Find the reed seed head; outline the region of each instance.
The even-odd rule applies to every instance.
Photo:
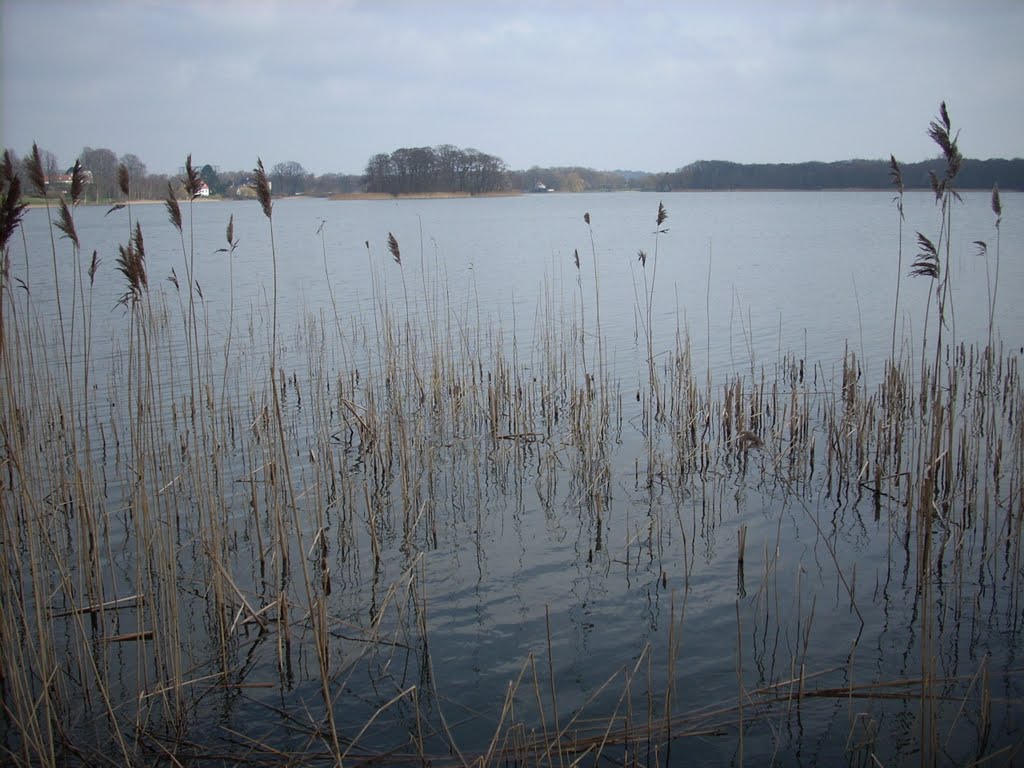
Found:
[[[88,270],[88,275],[91,287],[93,285],[98,268],[102,260],[98,256],[98,252],[94,249]]]
[[[199,174],[194,168],[192,164],[192,157],[190,153],[186,158],[185,171],[185,176],[182,180],[186,191],[189,196],[190,200],[192,200],[199,196],[199,190],[202,184],[202,180]]]
[[[47,196],[46,181],[41,158],[41,154],[37,144],[33,143],[31,155],[26,160],[26,169],[30,182],[40,196],[46,198]]]
[[[17,175],[13,174],[7,179],[7,167],[11,159],[9,154],[5,153],[5,168],[4,173],[6,182],[2,200],[0,200],[0,253],[6,252],[8,242],[20,224],[28,204],[21,201],[21,180]]]
[[[72,170],[71,191],[72,205],[76,206],[83,200],[84,186],[84,173],[80,161],[76,160],[75,164]]]
[[[992,212],[997,216],[997,227],[1000,219],[1001,221],[1002,209],[998,184],[994,185],[992,192],[991,201]]]
[[[126,245],[119,245],[116,262],[118,271],[127,279],[127,289],[118,301],[118,303],[126,306],[130,303],[134,305],[142,295],[137,274],[136,261],[133,244]]]
[[[126,306],[136,304],[142,296],[143,292],[148,289],[148,281],[145,265],[145,251],[141,225],[137,222],[136,227],[128,246],[120,245],[117,261],[117,269],[126,278],[127,288],[118,303]]]
[[[231,214],[226,229],[226,239],[229,246],[232,250],[236,244],[234,240],[234,236],[233,214]]]
[[[930,239],[918,231],[918,245],[919,251],[917,260],[911,264],[911,275],[928,277],[938,279],[940,272],[940,263],[938,249]]]
[[[588,227],[591,223],[590,215],[589,212],[585,212],[584,216],[584,220]]]
[[[270,184],[261,159],[258,158],[257,165],[253,172],[254,179],[253,186],[265,217],[272,220],[272,201],[271,197]]]
[[[662,202],[659,202],[658,211],[656,219],[656,225],[660,228],[663,223],[667,220],[668,216],[667,211],[664,206]]]
[[[644,250],[640,249],[637,253],[637,258],[643,268],[646,266],[647,255]]]
[[[76,249],[80,248],[80,244],[72,215],[65,201],[61,198],[58,214],[58,219],[54,224],[63,234],[63,236],[71,240]]]
[[[118,185],[121,192],[125,197],[129,197],[130,181],[130,176],[127,167],[124,163],[120,163],[117,172]]]
[[[172,186],[169,181],[167,186],[168,192],[165,202],[165,206],[170,220],[172,224],[180,233],[183,229],[182,216],[180,208]]]
[[[398,242],[393,233],[389,232],[388,235],[388,248],[396,263],[401,267],[401,256]]]
[[[4,150],[2,161],[0,161],[0,185],[0,189],[6,190],[10,183],[17,175],[14,165],[13,158],[9,150]]]
[[[133,243],[136,251],[140,266],[144,267],[145,255],[144,241],[140,223],[136,220],[135,232],[133,238]],[[144,268],[141,271],[141,281],[143,288],[148,287],[148,282]]]
[[[951,121],[944,101],[940,106],[940,116],[938,120],[931,120],[927,134],[940,148],[946,160],[947,166],[944,181],[949,182],[957,175],[961,167],[963,158],[958,148],[957,141],[957,136],[951,136]],[[933,180],[933,188],[938,198],[946,189],[946,185],[936,186]]]
[[[895,157],[891,154],[890,159],[890,180],[900,195],[904,194],[904,184],[901,167]]]
[[[581,269],[580,268],[580,261],[579,256],[578,249],[574,249],[574,263],[577,270]]]

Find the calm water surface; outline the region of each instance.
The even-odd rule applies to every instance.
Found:
[[[661,708],[671,678],[675,712],[727,712],[695,716],[692,727],[707,733],[673,743],[669,763],[739,764],[738,716],[747,719],[743,756],[748,764],[832,765],[865,759],[856,744],[869,740],[886,765],[917,759],[917,701],[830,697],[795,710],[754,703],[740,716],[735,704],[751,691],[775,685],[787,696],[803,671],[807,687],[844,688],[920,676],[919,603],[911,551],[901,542],[900,504],[886,500],[880,514],[858,482],[840,489],[825,481],[823,442],[816,473],[796,488],[780,476],[778,457],[751,451],[748,464],[724,463],[717,477],[648,483],[641,393],[647,380],[644,296],[651,290],[654,353],[666,365],[679,338],[688,336],[696,381],[712,376],[714,396],[731,376],[774,380],[784,360],[803,362],[811,391],[839,390],[845,349],[857,354],[865,387],[881,380],[892,342],[896,284],[900,283],[896,353],[917,360],[931,282],[906,277],[916,252],[916,230],[937,238],[939,213],[929,193],[908,193],[899,274],[899,217],[889,192],[724,193],[531,195],[506,198],[335,202],[300,198],[274,201],[280,364],[298,391],[373,368],[374,308],[386,303],[401,323],[482,335],[481,348],[504,349],[526,378],[545,372],[544,328],[581,323],[588,354],[597,355],[597,310],[608,375],[619,398],[604,508],[596,510],[570,447],[529,442],[437,447],[431,498],[436,532],[410,544],[397,529],[385,533],[382,566],[374,570],[366,532],[332,548],[331,616],[364,628],[409,570],[422,579],[429,654],[396,650],[367,660],[341,638],[336,671],[337,714],[350,736],[396,693],[418,683],[427,716],[444,712],[462,750],[486,751],[508,689],[533,654],[544,673],[544,705],[550,719],[549,650],[562,725],[580,709],[596,720],[621,710],[625,676],[636,722],[647,722],[646,705]],[[247,388],[264,373],[273,288],[268,224],[255,202],[208,202],[190,208],[194,265],[213,380],[229,382],[244,406]],[[1010,593],[1021,577],[1020,565],[1006,555],[968,558],[971,571],[939,583],[937,665],[941,675],[971,677],[985,667],[996,700],[987,751],[1020,743],[1022,678],[1017,674],[1021,607]],[[75,216],[86,259],[95,248],[102,261],[92,293],[96,398],[117,410],[128,323],[114,258],[129,234],[126,213],[84,208]],[[967,192],[953,214],[954,317],[946,333],[966,344],[986,342],[997,235],[987,193]],[[281,716],[320,695],[315,658],[300,655],[292,684],[196,704],[205,715],[191,737],[222,743],[227,729],[295,749],[306,743]],[[1023,195],[1004,192],[995,334],[1007,352],[1024,346]],[[186,302],[165,277],[186,281],[183,245],[158,204],[131,209],[144,232],[150,284],[174,319]],[[45,211],[33,209],[25,219],[27,254],[13,248],[11,275],[26,282],[52,349],[56,348],[53,278]],[[973,756],[980,724],[952,707],[942,715],[943,759],[957,764]],[[293,396],[284,404],[297,440],[296,477],[316,471],[304,458],[315,444],[315,398]],[[366,734],[366,748],[390,749],[416,721],[411,709],[389,709],[388,730]],[[238,579],[256,590],[255,545],[238,511]],[[274,652],[253,646],[250,680],[279,680]],[[541,727],[529,672],[517,715]],[[737,580],[737,532],[746,525],[745,579]],[[167,330],[168,355],[184,354],[178,320]],[[195,638],[207,631],[199,610],[181,620]],[[111,455],[96,456],[111,466],[110,505],[122,496]],[[238,244],[229,257],[223,233],[231,215]],[[131,556],[113,552],[113,573],[129,573]],[[668,209],[667,231],[654,235],[658,202]],[[395,506],[401,489],[391,485],[374,503]],[[386,249],[388,232],[401,244],[401,267]],[[359,458],[338,446],[338,458],[360,472]],[[59,264],[65,299],[72,291],[70,269]],[[854,592],[863,627],[828,548]],[[978,239],[989,242],[988,261],[976,253]],[[230,318],[234,342],[225,363]]]
[[[385,242],[390,231],[400,243],[410,300],[415,306],[440,279],[454,306],[471,301],[482,323],[494,319],[528,336],[544,285],[569,302],[580,300],[573,252],[580,252],[584,310],[593,317],[595,253],[601,299],[602,327],[614,355],[628,372],[639,328],[634,309],[644,287],[636,252],[647,251],[653,273],[655,217],[659,200],[668,209],[667,233],[660,236],[654,302],[657,333],[670,337],[679,323],[690,330],[696,363],[723,375],[749,365],[752,349],[757,362],[775,362],[781,349],[817,361],[835,361],[847,343],[870,359],[889,354],[898,268],[899,220],[890,192],[815,192],[529,195],[507,198],[335,202],[301,198],[275,201],[275,235],[279,258],[279,320],[282,328],[297,328],[306,312],[332,311],[328,279],[342,317],[368,312],[372,304],[369,271],[392,260]],[[213,322],[222,319],[228,308],[231,269],[238,301],[257,306],[269,287],[269,231],[257,204],[250,202],[207,202],[194,207],[195,268]],[[973,342],[987,339],[988,306],[985,267],[994,281],[996,234],[989,193],[967,192],[955,210],[952,258],[956,338]],[[910,345],[919,343],[929,285],[906,277],[917,251],[916,232],[938,239],[939,211],[930,192],[906,194],[898,338]],[[107,322],[116,334],[120,312],[106,312],[124,290],[113,272],[117,246],[128,238],[125,215],[95,207],[78,210],[77,225],[86,256],[96,248],[108,274],[96,284],[97,335]],[[1003,192],[1002,257],[995,326],[1008,347],[1024,344],[1024,307],[1017,299],[1024,275],[1020,254],[1024,228],[1013,212],[1024,196]],[[132,208],[144,231],[151,280],[161,280],[173,270],[184,280],[181,244],[161,204]],[[47,247],[31,254],[28,272],[42,299],[50,293],[52,274]],[[49,246],[44,210],[32,210],[25,226],[30,243]],[[232,264],[224,252],[224,229],[233,214],[238,245]],[[391,299],[401,299],[400,270],[382,270]],[[990,245],[988,262],[976,252],[979,239]],[[593,241],[582,216],[591,213]],[[18,257],[15,251],[15,273],[24,276]]]

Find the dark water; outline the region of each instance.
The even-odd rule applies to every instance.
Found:
[[[609,722],[654,734],[608,745],[605,753],[643,762],[804,765],[918,761],[921,735],[922,614],[933,629],[938,761],[959,764],[986,753],[1011,763],[1021,739],[1019,558],[1020,460],[981,492],[992,522],[945,526],[931,594],[922,596],[915,542],[897,490],[876,502],[864,473],[846,456],[843,470],[826,468],[829,412],[842,406],[844,353],[856,353],[865,398],[883,378],[892,340],[899,240],[897,213],[887,192],[554,195],[464,200],[336,202],[295,199],[275,202],[279,365],[288,379],[283,402],[305,548],[308,565],[321,524],[331,574],[329,675],[338,729],[362,751],[393,753],[387,760],[417,762],[416,733],[439,762],[450,761],[448,730],[467,759],[486,754],[501,723],[523,723],[522,739],[558,725],[577,739],[603,733]],[[184,283],[188,252],[201,291],[199,332],[214,400],[232,402],[238,433],[255,432],[266,399],[267,349],[273,314],[269,227],[255,203],[204,203],[193,208],[194,239],[180,240],[159,205],[132,208],[145,233],[150,283],[167,320],[160,337],[161,404],[153,418],[167,442],[166,481],[176,489],[161,508],[172,514],[185,679],[214,674],[221,654],[210,615],[199,482],[192,460],[172,457],[174,443],[193,440],[183,416],[189,385],[181,320],[188,303],[165,277]],[[242,755],[247,738],[285,751],[325,748],[310,732],[325,722],[320,674],[303,608],[294,606],[295,635],[284,666],[277,636],[237,627],[230,654],[238,689],[189,688],[187,741]],[[807,398],[816,458],[795,472],[776,448],[738,452],[716,426],[703,439],[719,447],[698,472],[680,457],[681,422],[650,423],[644,303],[651,290],[652,348],[669,398],[680,341],[688,336],[693,381],[710,389],[702,413],[716,425],[726,382],[739,376],[747,393],[779,383]],[[571,411],[589,372],[608,383],[609,413],[593,454],[578,448],[563,418],[553,430],[544,416],[502,413],[502,438],[488,428],[483,396],[460,416],[431,414],[421,386],[390,378],[379,356],[381,306],[388,306],[407,358],[430,371],[432,333],[448,341],[456,367],[472,357],[481,389],[497,382],[503,365],[527,402]],[[94,247],[104,262],[92,287],[92,425],[128,423],[127,310],[114,306],[125,289],[113,261],[128,232],[125,214],[83,208],[76,218],[86,260]],[[947,332],[959,344],[986,343],[997,235],[987,193],[966,193],[953,221],[954,317]],[[233,579],[254,604],[270,600],[260,562],[261,536],[248,507],[263,442],[226,436],[215,470]],[[140,589],[138,532],[125,509],[132,499],[127,441],[115,452],[111,428],[92,444],[111,539],[101,558],[106,586],[120,595]],[[1004,194],[995,338],[1018,364],[1024,331],[1021,195]],[[40,329],[40,363],[59,375],[51,254],[42,210],[26,219],[27,255],[13,248],[11,274],[27,283]],[[352,391],[409,398],[385,413],[399,414],[412,451],[375,463],[337,398],[357,375]],[[896,354],[918,361],[930,282],[902,278]],[[109,664],[119,708],[153,689],[147,649],[118,645]],[[940,217],[929,193],[907,195],[902,272],[915,256],[915,231],[935,232]],[[1003,456],[1019,456],[1022,435],[1013,419],[999,426]],[[231,215],[238,244],[232,255],[218,253]],[[60,279],[66,299],[74,287],[61,241]],[[666,232],[654,236],[658,201],[670,212]],[[85,734],[92,703],[82,703],[73,720]],[[401,267],[386,250],[389,231],[401,245]],[[74,628],[64,628],[57,647],[76,647]],[[546,344],[553,339],[572,359],[564,366]],[[745,526],[745,562],[738,573],[738,535]],[[954,494],[949,519],[969,516]],[[372,524],[379,529],[380,560],[373,557]],[[988,261],[977,254],[976,240],[989,241]],[[659,730],[669,708],[672,737]],[[994,476],[984,454],[980,476]],[[6,503],[22,503],[6,484]]]

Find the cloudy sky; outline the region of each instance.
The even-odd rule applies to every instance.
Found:
[[[702,158],[764,163],[885,157],[915,162],[935,154],[924,131],[944,98],[961,133],[961,148],[968,157],[1023,157],[1024,3],[1016,1],[838,2],[758,2],[467,0],[262,0],[203,2],[154,0],[2,1],[0,136],[4,145],[24,154],[35,140],[69,166],[84,145],[139,155],[152,172],[177,172],[187,154],[230,171],[294,159],[311,172],[361,173],[371,155],[403,147],[449,143],[498,155],[512,167],[582,165],[602,169],[670,170]]]

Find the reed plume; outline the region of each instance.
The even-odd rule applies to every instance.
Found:
[[[88,270],[88,276],[90,280],[90,288],[94,283],[95,277],[102,260],[98,257],[98,253],[96,249],[94,249]]]
[[[940,106],[940,115],[938,119],[931,121],[927,132],[929,136],[940,148],[946,161],[946,170],[941,180],[932,172],[930,172],[931,187],[937,199],[941,198],[959,171],[962,164],[963,158],[958,147],[958,134],[951,135],[951,123],[944,100]],[[960,197],[950,189],[955,197]]]
[[[148,287],[148,280],[145,267],[145,251],[141,225],[137,222],[136,227],[131,240],[127,246],[119,246],[119,254],[116,261],[118,271],[127,279],[127,289],[117,303],[124,305],[135,305],[141,298],[144,292]]]
[[[272,219],[272,204],[270,184],[261,159],[258,158],[256,167],[253,172],[254,181],[252,186],[258,199],[264,214],[267,219]]]
[[[183,222],[181,210],[172,186],[169,181],[167,185],[168,194],[164,204],[168,213],[168,217],[172,224],[179,233],[183,233]]]
[[[45,176],[42,163],[40,151],[37,144],[33,143],[32,151],[30,157],[26,159],[25,166],[30,182],[40,197],[47,198],[47,188]]]
[[[202,184],[202,180],[200,175],[194,168],[192,164],[192,158],[191,153],[186,157],[185,172],[185,176],[182,181],[185,189],[190,199],[194,199],[199,196],[199,191]]]
[[[389,232],[387,242],[389,251],[397,264],[401,267],[401,256],[399,244],[393,233]]]
[[[80,248],[80,243],[74,221],[69,208],[62,198],[59,203],[58,216],[58,221],[54,224],[63,234],[64,237],[72,241],[76,249]]]
[[[926,236],[919,232],[918,239],[919,253],[916,261],[912,262],[910,275],[915,276],[920,276],[938,279],[940,275],[940,261],[937,246]]]
[[[126,165],[124,163],[120,163],[118,167],[117,174],[118,186],[121,192],[126,198],[129,197],[130,189],[130,175]]]
[[[17,175],[14,165],[14,162],[9,150],[4,150],[2,161],[0,161],[0,187],[6,190],[7,187]]]
[[[82,201],[84,192],[84,173],[80,161],[76,159],[72,172],[71,188],[70,191],[73,206],[76,206]]]
[[[13,169],[10,154],[5,150],[2,174],[4,183],[3,196],[0,202],[0,253],[6,252],[9,240],[20,224],[27,206],[21,199],[21,182],[19,177],[13,173]]]

